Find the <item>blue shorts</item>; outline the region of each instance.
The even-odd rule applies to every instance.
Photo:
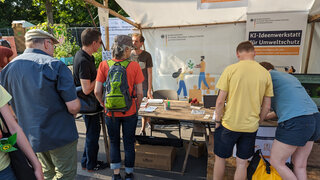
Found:
[[[232,156],[234,146],[235,144],[237,148],[237,152],[236,155],[238,158],[245,159],[249,159],[254,154],[254,150],[256,135],[257,132],[250,133],[242,132],[235,132],[228,129],[221,125],[215,130],[214,135],[214,153],[218,156],[222,158],[228,158]]]
[[[320,137],[320,113],[314,113],[316,114],[309,115],[305,115],[292,118],[283,122],[279,123],[276,131],[276,135],[275,139],[283,143],[294,146],[303,146],[309,141],[315,141],[319,139]]]

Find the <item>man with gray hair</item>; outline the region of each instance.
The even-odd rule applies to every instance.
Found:
[[[71,72],[63,62],[52,57],[54,52],[54,44],[58,43],[57,39],[50,34],[39,29],[35,29],[27,32],[25,36],[27,49],[22,54],[11,61],[1,72],[1,83],[13,97],[11,103],[13,109],[18,119],[19,124],[28,138],[33,149],[36,153],[42,165],[45,179],[75,179],[77,166],[77,144],[78,134],[75,123],[74,116],[80,110],[80,103],[77,97],[74,83]]]
[[[104,61],[100,64],[97,75],[95,89],[94,91],[97,98],[101,105],[105,107],[107,113],[106,122],[110,139],[110,155],[111,161],[110,168],[114,170],[113,180],[121,180],[120,171],[121,164],[120,147],[120,126],[122,126],[122,130],[125,155],[125,173],[126,171],[125,180],[133,180],[133,170],[135,158],[135,151],[134,147],[136,126],[137,124],[137,112],[139,109],[141,101],[143,96],[142,85],[144,78],[142,71],[138,63],[129,61],[130,54],[133,47],[131,37],[126,35],[120,35],[115,37],[113,46],[112,47],[112,54],[113,58],[112,60]],[[112,108],[108,108],[114,102],[112,98],[118,98],[119,96],[123,96],[122,90],[126,91],[124,98],[133,103],[129,103],[130,105],[126,106],[125,110],[114,112]],[[111,96],[112,92],[117,92],[117,87],[112,85],[111,81],[116,81],[120,79],[121,83],[121,94]],[[104,105],[103,92],[103,83],[106,82],[106,100]],[[118,71],[113,71],[117,68],[122,69]],[[126,84],[122,86],[123,81]],[[135,91],[136,93],[136,99],[135,96]]]

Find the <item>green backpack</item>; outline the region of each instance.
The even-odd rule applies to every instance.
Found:
[[[108,60],[107,63],[109,67],[109,69],[106,82],[105,101],[105,107],[108,112],[125,112],[129,110],[132,104],[132,95],[130,95],[128,82],[127,79],[127,73],[126,69],[130,63],[132,61],[126,60],[118,62],[112,60]]]

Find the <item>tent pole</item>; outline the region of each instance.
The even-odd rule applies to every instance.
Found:
[[[226,22],[212,23],[200,24],[184,25],[167,26],[149,27],[141,27],[141,29],[151,29],[166,28],[176,28],[187,27],[202,26],[215,25],[230,24],[245,23],[247,22],[245,21],[234,21],[232,22]]]
[[[304,71],[305,74],[307,74],[309,63],[310,56],[311,52],[312,45],[313,35],[315,26],[315,22],[312,22],[311,33],[310,32],[309,42],[307,54],[306,63]]]
[[[107,25],[105,28],[105,35],[106,49],[108,51],[110,51],[109,36],[109,25]],[[108,9],[108,0],[104,0],[104,7],[105,5]],[[109,17],[108,19],[108,23],[109,23]]]
[[[96,7],[100,7],[103,8],[108,9],[110,14],[121,19],[126,22],[137,28],[139,28],[139,25],[135,23],[123,16],[114,11],[103,5],[99,3],[94,0],[83,0],[86,2]]]

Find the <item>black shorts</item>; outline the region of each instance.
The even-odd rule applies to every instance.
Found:
[[[214,137],[214,153],[218,156],[222,158],[228,158],[232,156],[234,146],[235,144],[237,149],[236,156],[242,159],[249,159],[254,154],[254,150],[256,135],[257,132],[250,133],[242,132],[235,132],[228,129],[227,129],[221,125],[215,130]]]

